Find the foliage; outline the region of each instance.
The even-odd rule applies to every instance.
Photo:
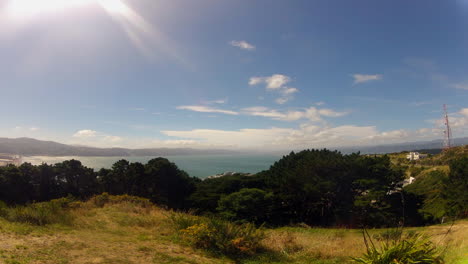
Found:
[[[237,192],[244,188],[253,188],[264,189],[265,187],[264,179],[256,175],[252,175],[250,176],[242,174],[236,174],[215,178],[209,178],[196,183],[196,188],[192,195],[189,198],[191,207],[198,210],[200,212],[210,212],[215,213],[218,206],[218,202],[222,196],[228,195],[232,193]]]
[[[422,176],[417,179],[414,183],[409,185],[403,189],[410,194],[412,194],[421,197],[422,204],[419,210],[420,214],[425,218],[426,222],[435,222],[435,220],[440,220],[446,213],[446,208],[447,200],[443,197],[444,183],[447,177],[446,173],[440,170],[433,170]]]
[[[273,195],[262,190],[254,188],[245,188],[237,192],[222,197],[218,202],[218,210],[222,216],[228,219],[242,221],[253,222],[260,224],[268,220],[269,212]]]
[[[102,193],[91,200],[99,207],[114,201],[119,194],[130,202],[146,204],[151,202],[163,207],[178,210],[191,210],[199,214],[216,214],[239,223],[248,222],[278,226],[302,223],[311,226],[332,226],[355,227],[360,226],[387,227],[399,222],[409,225],[421,225],[441,219],[448,214],[465,217],[467,213],[467,157],[459,159],[458,152],[450,151],[442,153],[444,161],[450,161],[451,172],[447,179],[443,171],[430,171],[416,163],[406,168],[413,175],[418,175],[416,182],[404,188],[400,184],[404,178],[403,167],[392,162],[389,155],[361,155],[357,153],[346,155],[339,152],[324,149],[292,152],[273,164],[269,169],[255,175],[237,174],[217,178],[201,180],[189,176],[166,158],[155,158],[145,164],[120,160],[109,169],[102,169],[96,172],[84,166],[78,160],[71,160],[53,165],[44,164],[36,166],[27,163],[17,166],[0,167],[0,200],[9,205],[22,205],[46,201],[72,195],[81,201]],[[134,196],[142,197],[148,200],[139,201]],[[81,206],[78,201],[68,206]]]
[[[193,214],[187,213],[171,212],[168,216],[168,218],[175,230],[180,231],[178,230],[183,230],[195,225],[200,224],[202,221],[200,217],[192,215]]]
[[[195,247],[204,249],[216,253],[225,254],[231,256],[241,256],[252,255],[260,249],[262,240],[264,236],[263,230],[250,223],[238,224],[219,219],[215,217],[196,217],[188,214],[174,213],[168,217],[177,231]]]
[[[67,210],[69,204],[72,200],[65,198],[60,199],[52,200],[48,202],[34,203],[26,206],[19,206],[8,208],[2,210],[3,217],[10,221],[15,222],[27,223],[40,226],[50,224],[70,224],[72,220],[71,216]]]
[[[382,242],[380,247],[376,246],[367,232],[364,232],[364,237],[367,249],[367,252],[362,257],[353,259],[356,263],[373,264],[383,264],[396,263],[404,264],[409,263],[432,264],[440,264],[444,263],[441,251],[426,237],[419,234],[412,235],[404,239],[395,240]]]
[[[448,178],[445,184],[444,192],[444,196],[447,200],[447,209],[452,216],[461,217],[467,217],[468,215],[468,155],[457,159],[453,159],[450,163],[450,173]]]
[[[258,251],[260,247],[260,243],[264,236],[262,231],[256,228],[255,225],[247,223],[239,225],[220,220],[210,219],[209,223],[204,223],[192,226],[182,231],[185,233],[194,241],[195,246],[202,248],[219,252],[228,255],[251,255]]]
[[[43,164],[36,167],[26,162],[20,166],[11,165],[4,167],[0,167],[0,200],[12,205],[17,204],[25,204],[37,201],[46,201],[70,195],[82,199],[86,199],[96,194],[106,192],[113,195],[121,195],[125,194],[147,198],[154,202],[167,207],[180,209],[188,207],[186,200],[195,189],[195,183],[200,180],[190,177],[183,171],[178,169],[176,165],[163,158],[151,159],[146,165],[137,162],[133,163],[123,160],[116,162],[110,170],[102,169],[97,172],[82,165],[80,161],[70,160],[52,165]]]
[[[103,207],[107,204],[117,204],[125,202],[133,204],[133,205],[145,208],[152,206],[152,204],[148,199],[135,196],[126,195],[110,195],[107,193],[101,193],[103,194],[93,196],[89,201],[95,205],[97,207]]]

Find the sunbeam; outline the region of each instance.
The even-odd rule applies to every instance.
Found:
[[[169,56],[186,65],[188,65],[184,59],[176,52],[174,43],[154,25],[149,23],[141,15],[122,0],[26,0],[10,0],[4,10],[5,17],[12,22],[31,23],[33,19],[39,19],[48,17],[53,14],[61,14],[84,8],[93,6],[102,8],[122,29],[131,42],[133,46],[141,52],[146,57],[151,60],[155,59],[159,55]]]

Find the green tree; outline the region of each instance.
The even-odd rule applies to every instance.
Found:
[[[462,217],[468,217],[468,155],[465,155],[464,157],[457,159],[452,160],[449,164],[450,168],[450,173],[445,185],[444,192],[444,196],[447,200],[447,204],[449,213],[453,216]]]
[[[272,198],[272,194],[262,190],[254,188],[245,188],[237,192],[224,196],[219,200],[217,209],[223,217],[233,220],[244,220],[250,222],[254,222],[258,224],[262,223],[268,220],[269,213],[271,206]]]

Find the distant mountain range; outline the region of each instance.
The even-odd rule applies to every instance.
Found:
[[[237,154],[242,152],[220,149],[202,149],[180,148],[156,148],[138,149],[116,148],[99,148],[83,146],[76,146],[63,144],[51,141],[45,141],[29,138],[0,138],[0,153],[4,153],[28,156],[123,156],[160,156],[183,155],[205,155],[228,154]],[[442,148],[442,140],[432,140],[434,141],[411,142],[373,146],[347,147],[337,149],[345,153],[357,152],[359,151],[364,154],[372,154],[389,153],[405,151],[422,150],[428,150],[435,152]],[[454,139],[454,145],[468,145],[468,137],[464,138],[458,138]]]
[[[234,151],[218,149],[209,149],[205,150],[185,148],[159,148],[137,149],[115,148],[99,148],[83,146],[76,146],[63,144],[51,141],[45,141],[29,138],[0,138],[0,153],[5,153],[26,156],[159,156],[182,155],[204,155],[227,154],[234,154]]]
[[[359,151],[363,154],[375,154],[392,153],[404,151],[421,151],[428,150],[425,152],[431,153],[435,153],[439,150],[442,150],[443,142],[442,140],[434,140],[430,141],[408,142],[403,143],[389,144],[370,146],[353,147],[337,148],[341,151],[345,153],[357,152]],[[468,145],[468,137],[463,138],[455,138],[453,141],[454,146]]]

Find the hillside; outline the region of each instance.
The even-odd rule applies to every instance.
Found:
[[[17,264],[47,264],[124,263],[128,264],[165,263],[194,263],[320,263],[324,264],[339,263],[350,263],[350,257],[359,256],[366,250],[360,230],[346,229],[327,229],[304,227],[286,227],[274,229],[265,229],[265,238],[261,241],[262,249],[256,255],[241,257],[228,257],[193,247],[184,236],[176,232],[171,218],[172,212],[127,198],[99,205],[94,199],[84,203],[74,203],[67,213],[70,218],[66,221],[40,226],[6,220],[0,216],[0,263]],[[405,232],[420,232],[432,236],[432,240],[437,242],[442,241],[442,246],[449,246],[446,259],[450,263],[465,263],[468,244],[465,238],[468,236],[468,222],[462,221],[456,223],[451,229],[449,225],[441,225],[422,228],[410,228]],[[375,237],[389,231],[384,229],[372,229],[370,234]]]
[[[138,149],[116,148],[100,148],[84,146],[77,146],[64,144],[51,141],[45,141],[29,138],[0,138],[0,153],[6,153],[27,156],[105,156],[109,157],[116,156],[122,157],[131,156],[159,156],[182,155],[198,155],[235,154],[240,152],[223,149],[202,149],[180,148],[148,148]],[[442,144],[440,140],[435,141],[409,142],[394,144],[371,146],[341,147],[335,147],[339,150],[344,153],[360,152],[364,154],[376,154],[400,152],[402,151],[427,150],[431,153],[440,153]],[[468,138],[455,138],[455,145],[463,145],[468,144]],[[277,153],[285,154],[283,150]]]
[[[180,155],[211,154],[223,154],[234,153],[233,151],[216,149],[204,150],[185,148],[159,148],[137,149],[115,148],[98,148],[82,146],[75,146],[63,144],[51,141],[45,141],[29,138],[0,138],[0,153],[16,154],[26,156],[110,156],[117,156],[121,157],[130,156],[157,156]]]

